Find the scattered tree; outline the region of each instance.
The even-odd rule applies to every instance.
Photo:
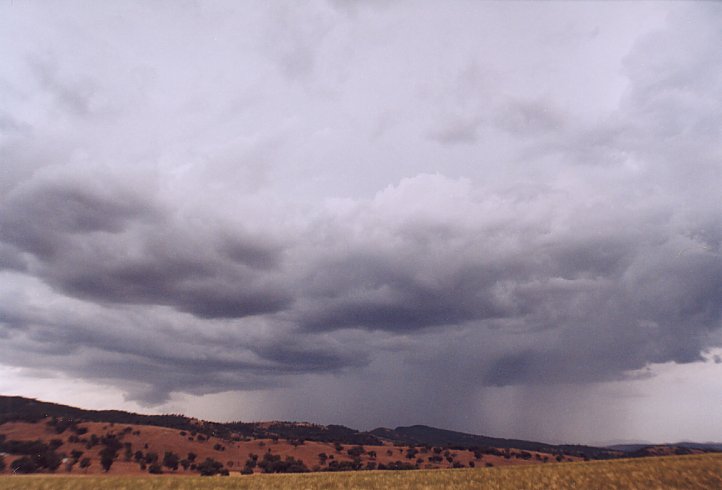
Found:
[[[163,465],[175,472],[178,468],[180,459],[178,455],[170,451],[166,451],[164,455],[163,461]]]

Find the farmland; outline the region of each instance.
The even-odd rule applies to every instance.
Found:
[[[156,490],[191,488],[196,489],[282,489],[286,488],[305,489],[417,489],[436,488],[459,489],[473,488],[496,489],[606,489],[614,488],[635,489],[707,489],[722,488],[722,453],[697,455],[676,456],[600,461],[474,469],[399,471],[367,471],[355,472],[214,477],[140,476],[117,477],[111,476],[73,476],[37,475],[0,477],[0,490],[46,489],[51,490],[120,489]]]

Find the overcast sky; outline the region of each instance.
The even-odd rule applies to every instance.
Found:
[[[365,428],[421,423],[490,435],[568,442],[722,440],[722,4],[718,3],[566,2],[129,2],[0,1],[0,391],[88,407],[177,412],[219,420],[306,420]]]

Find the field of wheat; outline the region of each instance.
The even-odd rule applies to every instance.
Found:
[[[722,489],[722,453],[690,456],[679,456],[589,462],[474,469],[412,471],[366,471],[342,473],[327,473],[214,477],[209,478],[168,476],[142,477],[116,477],[44,475],[6,476],[0,477],[0,490],[46,489],[51,490],[88,490],[103,489],[124,490],[219,489],[306,489],[311,490],[334,489],[531,489],[615,489]]]

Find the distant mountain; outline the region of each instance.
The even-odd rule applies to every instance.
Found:
[[[672,444],[675,446],[693,449],[698,449],[710,451],[722,451],[722,443],[704,442],[706,443],[684,442]]]
[[[426,445],[465,448],[482,447],[511,448],[549,453],[559,453],[596,459],[619,457],[619,451],[596,447],[580,445],[556,445],[524,440],[497,438],[435,428],[423,425],[416,425],[405,427],[397,427],[396,429],[380,428],[372,430],[370,434],[384,440],[406,444]]]
[[[708,442],[704,443],[688,442],[678,442],[680,443],[666,444],[619,444],[607,446],[608,449],[619,451],[626,453],[636,453],[654,448],[691,449],[689,450],[712,451],[722,451],[722,443],[718,443]]]

